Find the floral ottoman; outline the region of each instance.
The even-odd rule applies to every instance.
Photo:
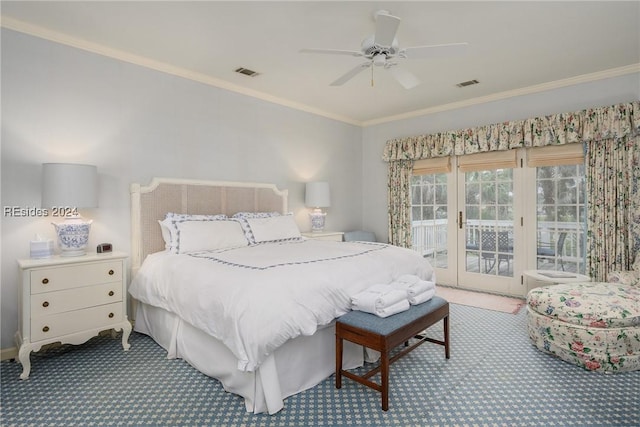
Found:
[[[533,344],[540,350],[554,355],[566,361],[590,370],[607,373],[640,370],[640,288],[622,284],[599,282],[591,283],[574,283],[553,285],[532,289],[527,297],[528,332]]]

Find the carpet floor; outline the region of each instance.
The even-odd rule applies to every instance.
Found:
[[[1,381],[0,424],[4,426],[85,426],[135,425],[216,426],[583,426],[638,426],[640,422],[640,371],[607,375],[587,371],[540,352],[530,344],[526,330],[526,310],[520,310],[516,315],[455,304],[451,304],[451,359],[445,360],[442,346],[424,344],[391,366],[389,412],[380,410],[380,394],[345,378],[342,389],[336,390],[333,375],[313,388],[286,399],[284,409],[275,415],[246,413],[242,398],[225,392],[219,382],[206,377],[181,360],[167,360],[165,351],[147,336],[133,333],[130,340],[132,347],[128,352],[122,351],[119,338],[97,337],[80,346],[68,346],[43,354],[32,354],[32,370],[29,380],[20,381],[21,364],[7,360],[0,364]],[[441,339],[441,323],[430,328],[429,333]]]

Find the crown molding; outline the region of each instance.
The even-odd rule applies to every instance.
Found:
[[[413,118],[467,107],[515,97],[537,93],[569,86],[601,80],[636,73],[640,73],[640,63],[625,66],[554,81],[497,93],[485,96],[473,98],[457,102],[445,104],[433,107],[367,121],[363,122],[361,126],[365,127],[395,121]]]

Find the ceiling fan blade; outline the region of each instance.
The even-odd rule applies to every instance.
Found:
[[[376,13],[376,27],[374,39],[374,43],[377,45],[387,47],[391,46],[395,38],[397,30],[401,20],[400,18],[390,15],[387,13]]]
[[[411,89],[419,85],[421,82],[414,74],[410,72],[400,68],[394,67],[387,68],[394,78],[406,89]]]
[[[303,53],[326,54],[333,54],[353,56],[357,57],[363,54],[359,51],[346,50],[330,49],[310,49],[302,49],[298,52]]]
[[[400,55],[404,55],[408,59],[423,59],[434,58],[449,57],[463,55],[467,52],[468,43],[457,43],[437,45],[424,46],[408,47],[400,51]]]
[[[329,85],[334,86],[339,86],[345,83],[349,80],[354,77],[362,71],[371,66],[371,62],[366,62],[359,65],[352,69]]]

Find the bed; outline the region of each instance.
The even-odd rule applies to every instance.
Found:
[[[131,186],[132,214],[132,282],[129,289],[135,321],[134,330],[150,336],[167,351],[167,357],[183,359],[201,372],[220,381],[225,390],[241,397],[248,412],[274,414],[283,408],[285,398],[316,385],[334,373],[335,365],[335,318],[350,310],[350,297],[374,284],[391,282],[403,274],[414,274],[425,280],[433,280],[433,270],[427,261],[411,250],[374,242],[331,242],[302,237],[288,208],[287,191],[281,191],[271,184],[203,181],[155,178],[147,187],[136,183]],[[344,347],[343,366],[348,369],[363,365],[366,356],[362,347],[352,344]],[[238,226],[245,241],[238,237]]]

